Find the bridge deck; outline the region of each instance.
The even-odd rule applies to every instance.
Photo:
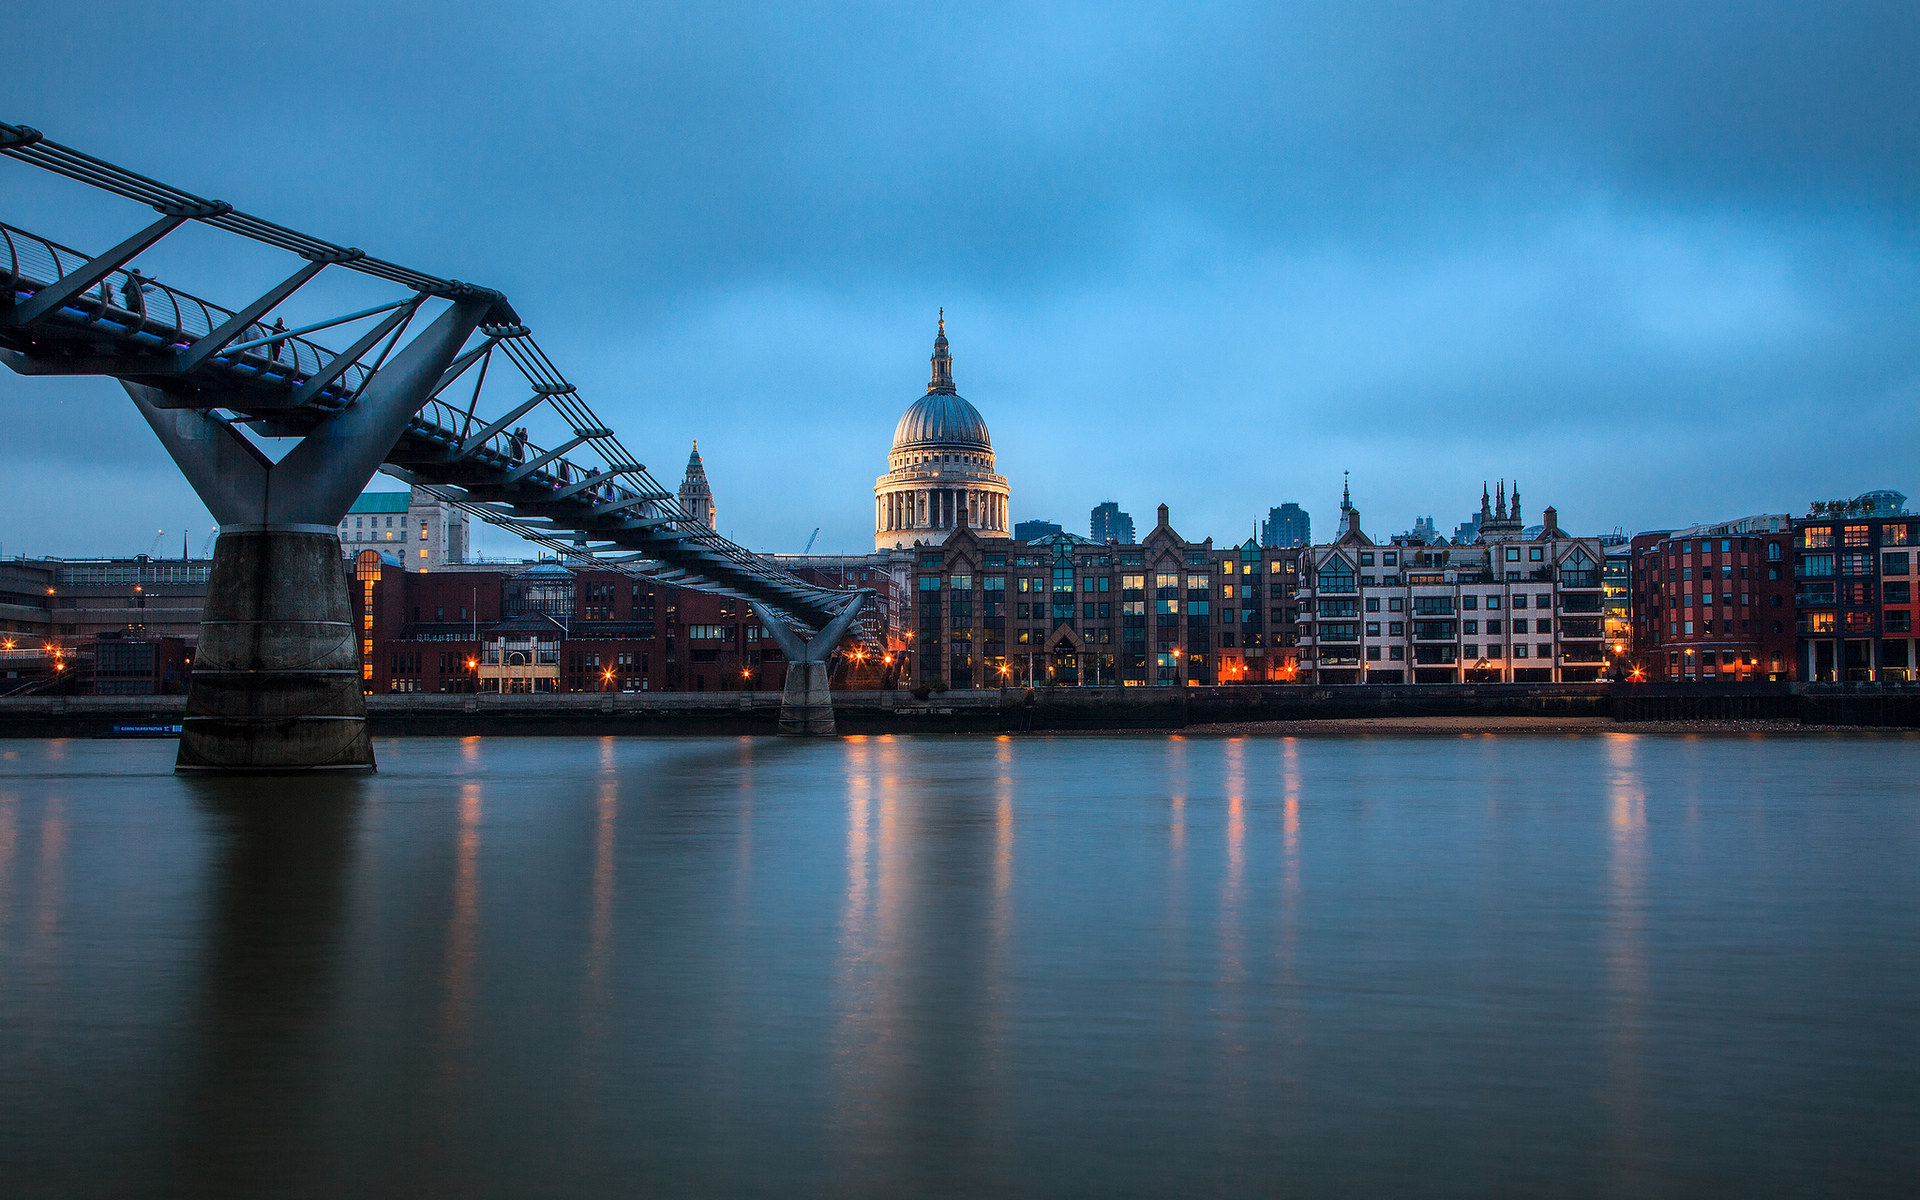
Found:
[[[486,340],[463,355],[387,456],[391,470],[486,519],[570,555],[586,552],[677,584],[760,601],[813,628],[821,627],[853,594],[805,583],[691,520],[578,396],[502,299],[480,333]],[[188,370],[177,369],[181,354],[235,318],[234,311],[121,268],[26,325],[7,319],[42,289],[84,267],[92,257],[15,227],[0,225],[0,355],[21,374],[99,374],[155,385],[182,406],[222,412],[268,436],[300,436],[354,400],[374,372],[364,361],[378,339],[356,347],[349,362],[319,342],[255,322]],[[496,356],[505,358],[531,388],[531,396],[497,422],[476,411],[480,386],[464,409],[440,397],[462,375],[483,374]],[[405,281],[419,290],[390,305],[394,342],[433,295],[457,294],[466,286],[419,276]],[[550,408],[572,435],[559,446],[544,449],[519,432],[530,413]]]

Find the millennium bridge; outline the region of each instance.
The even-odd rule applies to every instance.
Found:
[[[0,124],[0,154],[145,206],[159,217],[105,252],[87,253],[0,222],[0,360],[21,376],[91,375],[117,379],[220,526],[176,768],[187,771],[244,772],[373,769],[359,659],[361,654],[337,526],[377,469],[561,554],[749,602],[789,660],[780,729],[800,735],[834,731],[825,660],[872,593],[812,586],[691,520],[566,379],[500,291],[422,273],[239,211],[49,140],[29,126]],[[135,267],[137,258],[188,223],[252,241],[300,261],[283,281],[234,309],[189,294]],[[382,301],[289,328],[274,312],[329,267],[374,282]],[[337,350],[309,337],[331,329],[352,342]],[[260,439],[293,440],[276,462]]]

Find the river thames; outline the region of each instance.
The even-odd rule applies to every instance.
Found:
[[[173,777],[173,742],[0,741],[0,1157],[8,1196],[607,1195],[1914,1195],[1920,1184],[1920,738],[1615,736],[1281,738],[417,739],[382,741],[377,777],[229,782]]]

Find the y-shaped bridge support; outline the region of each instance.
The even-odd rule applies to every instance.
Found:
[[[779,721],[779,734],[793,736],[829,736],[836,733],[826,659],[852,625],[872,591],[857,591],[842,611],[810,640],[804,640],[772,612],[755,601],[752,607],[789,662]]]
[[[337,525],[494,301],[490,296],[458,299],[441,317],[376,372],[354,404],[326,418],[277,464],[229,422],[177,403],[160,388],[125,381],[129,394],[220,525],[176,768],[185,771],[240,772],[374,769],[375,763],[366,727],[360,652]]]

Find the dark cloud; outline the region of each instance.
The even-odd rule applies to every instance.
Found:
[[[1174,502],[1185,532],[1237,537],[1270,503],[1299,498],[1327,522],[1342,467],[1354,468],[1376,534],[1431,511],[1451,525],[1489,474],[1526,474],[1584,528],[1648,525],[1802,506],[1806,498],[1915,483],[1905,437],[1869,436],[1834,454],[1805,453],[1798,430],[1842,415],[1903,429],[1919,396],[1920,16],[1910,4],[1585,5],[1393,3],[1208,8],[639,8],[629,5],[41,6],[34,45],[0,84],[0,117],[380,254],[505,288],[586,391],[669,476],[699,435],[731,530],[756,545],[861,544],[893,417],[921,387],[932,308],[950,307],[963,387],[991,421],[1019,512],[1075,523],[1094,501]],[[76,241],[114,237],[116,218],[5,165],[5,219]],[[219,297],[240,258],[180,257]],[[0,400],[16,411],[45,395],[41,382],[0,380]],[[158,453],[115,427],[112,456]],[[38,417],[7,454],[49,434]]]

